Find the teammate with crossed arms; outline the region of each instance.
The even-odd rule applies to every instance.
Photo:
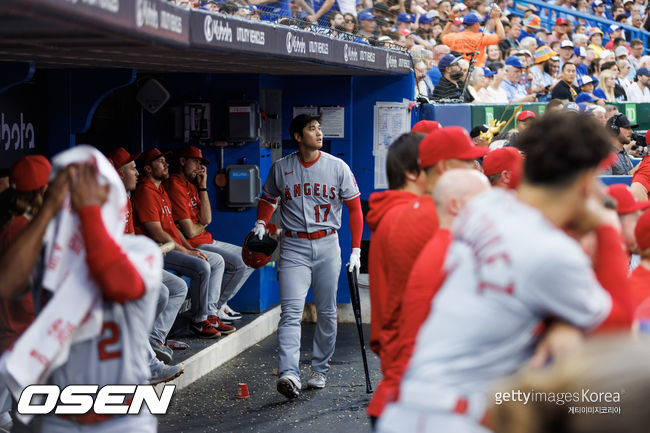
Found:
[[[301,321],[306,295],[311,284],[313,289],[318,318],[314,338],[309,388],[324,388],[331,358],[334,352],[337,328],[336,298],[341,262],[337,231],[341,225],[342,203],[346,205],[350,214],[350,226],[352,242],[352,251],[349,262],[349,270],[359,273],[360,264],[360,246],[363,224],[359,190],[349,166],[342,160],[321,151],[322,135],[319,117],[303,114],[295,117],[290,124],[290,135],[299,150],[274,163],[264,185],[253,232],[261,239],[266,231],[266,225],[280,202],[281,224],[284,230],[280,243],[279,281],[281,304],[281,318],[278,326],[279,362],[277,390],[288,398],[297,398],[301,389],[299,363],[301,328]]]

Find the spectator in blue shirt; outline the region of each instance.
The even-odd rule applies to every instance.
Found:
[[[519,84],[520,79],[523,72],[524,66],[518,56],[510,56],[506,61],[506,79],[500,84],[500,88],[504,89],[508,96],[508,100],[511,102],[532,102],[536,101],[535,95],[528,95],[523,85]]]
[[[526,37],[531,37],[535,38],[535,32],[541,28],[541,21],[539,16],[532,14],[525,19],[523,24],[523,28],[518,39],[520,41]]]

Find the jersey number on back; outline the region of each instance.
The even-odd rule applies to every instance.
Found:
[[[119,343],[120,335],[120,330],[118,324],[112,321],[103,323],[100,335],[102,337],[98,344],[99,359],[103,361],[122,357],[121,349],[112,348],[109,346],[113,346]]]
[[[324,209],[324,213],[322,222],[326,222],[327,221],[331,206],[330,204],[327,204],[323,205],[317,205],[314,207],[315,213],[315,220],[317,223],[321,222],[320,219],[320,209]]]

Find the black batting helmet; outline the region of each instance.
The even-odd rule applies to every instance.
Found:
[[[242,258],[245,264],[255,269],[260,268],[267,264],[269,261],[279,242],[266,234],[265,234],[261,240],[253,232],[249,232],[244,241],[242,249]]]

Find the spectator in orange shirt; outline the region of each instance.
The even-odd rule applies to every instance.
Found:
[[[227,302],[234,297],[254,270],[243,263],[241,247],[227,243],[214,240],[211,234],[204,229],[212,222],[211,206],[208,195],[206,166],[210,161],[204,158],[200,149],[194,146],[187,146],[178,151],[179,172],[172,174],[168,180],[163,183],[171,201],[173,218],[191,246],[198,249],[215,253],[223,258],[225,265],[219,300],[217,304],[217,315],[223,322],[230,322],[240,319],[241,315],[228,307]]]
[[[441,37],[442,43],[449,46],[452,51],[456,51],[462,54],[465,59],[469,60],[474,52],[478,52],[476,59],[476,66],[480,67],[485,66],[485,47],[489,45],[495,45],[506,39],[504,28],[500,20],[501,12],[499,8],[495,7],[490,12],[490,18],[494,21],[496,34],[479,33],[481,18],[476,15],[471,13],[466,15],[463,20],[463,24],[465,28],[464,32],[450,33],[451,25],[451,20],[447,23]]]

